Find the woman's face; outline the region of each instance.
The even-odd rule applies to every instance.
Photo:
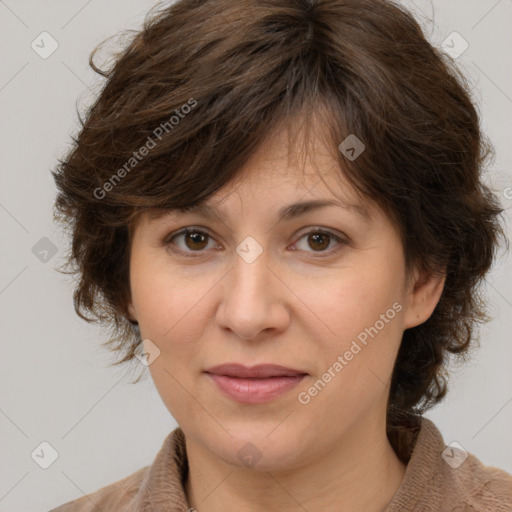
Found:
[[[240,466],[251,460],[263,469],[291,468],[324,455],[348,442],[384,429],[387,397],[393,366],[404,329],[422,323],[430,316],[441,290],[430,295],[407,278],[401,239],[388,217],[374,205],[363,205],[338,173],[336,160],[317,144],[304,169],[289,164],[284,131],[264,145],[242,170],[243,180],[224,189],[206,202],[223,219],[195,211],[171,213],[154,221],[144,214],[135,229],[131,252],[130,274],[132,298],[129,311],[139,323],[145,349],[150,354],[150,372],[162,399],[191,442],[226,462]],[[235,363],[250,367],[263,364],[279,365],[301,372],[300,376],[262,379],[258,382],[230,377],[215,377],[205,372],[217,365]],[[318,208],[289,208],[291,204],[316,201],[343,201],[344,206],[331,205]],[[190,235],[180,233],[185,227],[191,231]]]

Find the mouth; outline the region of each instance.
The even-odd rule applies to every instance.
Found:
[[[212,380],[223,394],[241,403],[252,404],[268,402],[284,394],[300,383],[309,374],[303,371],[272,364],[258,365],[250,368],[239,364],[230,363],[210,368],[205,372]]]

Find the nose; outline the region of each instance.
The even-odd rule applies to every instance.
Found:
[[[265,251],[250,263],[235,253],[234,264],[233,268],[223,280],[222,298],[216,316],[218,325],[222,328],[230,330],[238,337],[245,340],[254,340],[261,339],[264,332],[268,335],[286,330],[290,320],[290,315],[287,305],[287,298],[291,293],[283,282],[283,278],[274,270],[270,267]]]

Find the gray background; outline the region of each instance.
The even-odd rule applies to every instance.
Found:
[[[0,511],[44,511],[118,480],[151,463],[166,436],[176,425],[154,389],[150,376],[136,386],[130,384],[125,368],[107,366],[115,359],[99,346],[106,333],[77,318],[72,307],[72,281],[54,270],[60,263],[68,242],[52,221],[52,203],[56,192],[49,171],[65,151],[78,125],[75,110],[77,98],[81,109],[90,102],[101,81],[88,67],[88,55],[95,45],[122,29],[140,27],[145,12],[156,3],[150,0],[120,1],[48,1],[0,0],[0,28],[2,63],[0,78],[0,128],[1,152],[0,223],[2,232],[0,283],[0,311],[2,334],[0,380]],[[494,320],[481,329],[482,347],[466,366],[453,369],[451,392],[442,404],[428,414],[441,429],[447,444],[455,440],[486,463],[512,472],[512,450],[510,439],[512,420],[512,346],[509,339],[512,326],[512,275],[509,256],[504,255],[486,281],[488,300]],[[483,127],[496,146],[496,158],[486,175],[506,206],[509,230],[512,207],[511,140],[512,99],[511,38],[512,2],[508,0],[449,0],[434,3],[408,0],[403,2],[415,11],[432,43],[438,46],[456,30],[470,46],[456,59],[473,85],[473,93],[482,114]],[[44,470],[30,456],[43,440],[53,445],[59,457]],[[41,58],[30,45],[45,30],[58,42],[58,49],[46,59]],[[41,253],[50,243],[41,238],[47,237],[58,252],[54,255]]]

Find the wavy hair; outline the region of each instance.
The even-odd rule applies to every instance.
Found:
[[[199,204],[235,178],[241,167],[280,125],[307,127],[321,116],[327,142],[340,164],[340,170],[360,195],[380,205],[394,222],[402,239],[407,266],[416,265],[432,274],[447,273],[443,294],[429,320],[404,332],[392,377],[387,414],[388,435],[399,456],[406,458],[398,444],[398,431],[444,397],[447,387],[447,361],[449,354],[465,355],[475,337],[475,324],[488,320],[479,286],[495,257],[499,238],[504,235],[499,220],[502,208],[482,179],[483,165],[493,153],[492,145],[480,131],[478,113],[471,98],[469,84],[454,62],[428,42],[419,24],[407,10],[391,0],[182,0],[149,13],[141,30],[135,31],[108,69],[101,69],[92,61],[101,44],[90,54],[89,65],[106,79],[103,88],[85,115],[71,149],[52,172],[58,189],[54,216],[68,228],[72,240],[65,268],[79,277],[73,296],[77,315],[110,328],[107,347],[123,356],[115,365],[132,360],[141,341],[137,326],[128,319],[127,304],[130,296],[129,258],[134,222],[142,210],[184,208]],[[351,162],[337,148],[350,133],[364,141],[366,150]]]

